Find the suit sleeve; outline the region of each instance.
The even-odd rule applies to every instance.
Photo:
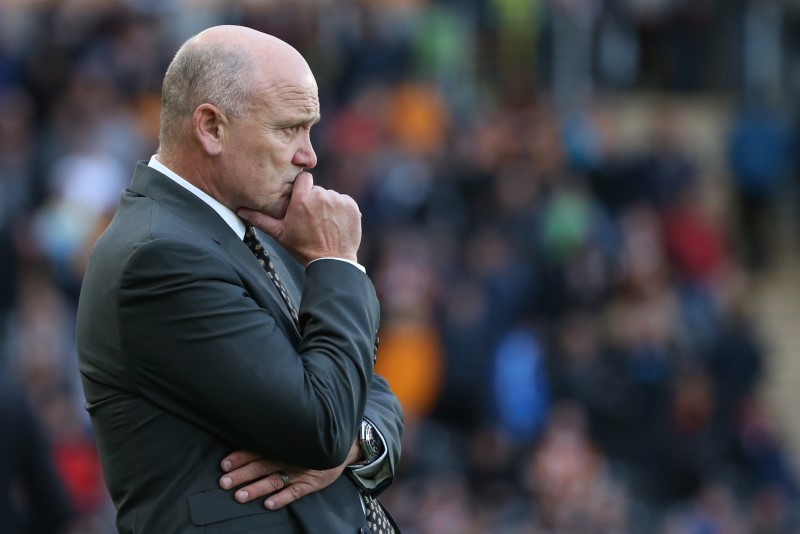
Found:
[[[387,455],[376,465],[370,465],[368,469],[351,469],[347,471],[351,477],[363,490],[377,495],[392,483],[397,464],[400,458],[403,427],[402,411],[398,400],[390,390],[388,384],[384,378],[378,375],[374,375],[372,389],[368,400],[365,417],[377,427],[386,447]]]
[[[224,259],[211,251],[176,240],[158,239],[144,244],[129,260],[118,289],[120,338],[126,358],[125,363],[140,395],[234,444],[275,460],[312,469],[326,469],[341,465],[352,445],[370,397],[375,330],[378,322],[378,305],[373,286],[366,275],[341,262],[318,262],[307,269],[299,313],[305,332],[296,351],[269,311],[259,306],[246,291],[238,274]]]

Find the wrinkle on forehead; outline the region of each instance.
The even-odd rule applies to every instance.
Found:
[[[288,80],[276,80],[266,86],[265,90],[265,102],[268,107],[284,114],[294,114],[294,112],[300,112],[310,120],[314,119],[319,116],[320,107],[317,87],[313,80],[310,76],[305,85]]]

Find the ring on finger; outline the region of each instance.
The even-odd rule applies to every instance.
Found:
[[[277,474],[279,474],[281,477],[283,481],[283,486],[285,487],[289,485],[290,481],[290,476],[284,471],[278,471]]]

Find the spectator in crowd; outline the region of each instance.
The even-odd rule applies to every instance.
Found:
[[[6,382],[0,392],[0,426],[3,430],[0,440],[0,531],[10,533],[64,533],[68,531],[74,512],[61,479],[54,467],[48,443],[38,418],[31,409],[24,395]]]
[[[746,267],[758,270],[771,263],[773,252],[770,248],[770,234],[774,232],[777,196],[791,169],[794,144],[791,122],[779,111],[765,103],[748,101],[739,111],[733,123],[728,146],[731,175],[736,199],[741,239],[741,256]]]

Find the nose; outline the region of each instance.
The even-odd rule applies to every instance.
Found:
[[[311,142],[309,133],[307,132],[303,139],[302,145],[297,150],[294,155],[292,162],[294,165],[310,169],[315,167],[317,163],[317,158]]]

